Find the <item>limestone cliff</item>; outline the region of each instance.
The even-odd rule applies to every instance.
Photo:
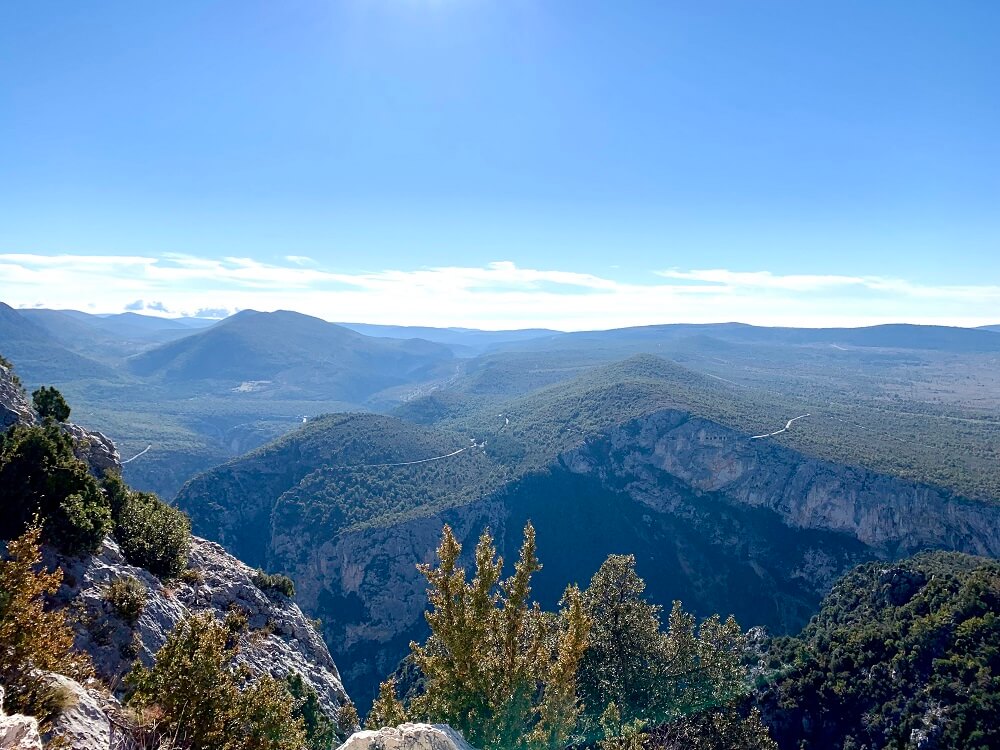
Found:
[[[573,472],[597,474],[604,483],[622,488],[654,510],[673,512],[683,507],[684,500],[668,490],[669,483],[677,481],[703,496],[721,496],[729,502],[772,512],[790,528],[827,530],[847,534],[885,555],[907,555],[927,548],[941,548],[994,557],[1000,556],[1000,505],[967,500],[928,486],[805,456],[768,440],[754,440],[725,426],[678,411],[665,410],[619,427],[564,456],[562,460]]]
[[[35,415],[24,390],[10,367],[0,361],[0,429],[6,429],[16,423],[29,424],[35,421]]]
[[[72,748],[109,747],[116,714],[122,711],[115,697],[123,689],[123,678],[136,663],[150,664],[169,633],[185,616],[209,610],[221,619],[234,607],[243,611],[254,636],[240,652],[237,660],[253,674],[282,678],[297,673],[316,692],[322,709],[335,721],[349,700],[332,655],[314,626],[295,602],[279,593],[263,591],[254,584],[254,570],[231,555],[217,544],[193,536],[186,570],[180,580],[164,581],[143,569],[129,564],[110,535],[96,554],[79,557],[64,557],[48,547],[44,552],[44,562],[51,568],[59,566],[64,572],[63,584],[51,604],[69,610],[76,633],[76,647],[90,654],[102,684],[81,685],[58,674],[49,676],[67,696],[71,696],[70,707],[55,721],[52,734]],[[76,455],[96,476],[122,468],[115,444],[104,435],[69,423],[62,426],[73,439]],[[0,363],[0,421],[5,428],[15,424],[31,425],[38,421],[22,388],[8,366]],[[109,601],[108,588],[116,580],[132,577],[142,586],[145,603],[135,623],[126,621]]]

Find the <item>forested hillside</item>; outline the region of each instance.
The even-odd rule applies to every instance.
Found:
[[[860,566],[840,580],[801,635],[777,640],[769,653],[768,670],[773,670],[760,699],[767,722],[781,748],[815,750],[953,748],[988,750],[1000,746],[1000,566],[994,560],[942,552],[925,554],[893,564],[875,563]]]

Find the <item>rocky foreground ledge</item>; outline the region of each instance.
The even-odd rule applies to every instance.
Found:
[[[377,730],[365,730],[354,734],[337,750],[475,750],[465,740],[461,733],[444,724],[405,723],[397,727],[388,727]]]
[[[0,749],[7,750],[41,750],[42,746],[36,718],[19,714],[8,715],[4,712],[3,705],[5,695],[4,688],[0,686]]]

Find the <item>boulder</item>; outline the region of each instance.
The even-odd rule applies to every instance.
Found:
[[[404,723],[398,727],[388,727],[377,730],[368,730],[356,732],[337,750],[473,750],[460,733],[445,724]]]
[[[255,675],[271,675],[279,679],[296,672],[317,692],[322,709],[334,719],[349,701],[341,681],[339,671],[320,635],[293,600],[278,594],[269,595],[253,584],[255,570],[228,554],[221,546],[193,536],[189,559],[189,573],[178,580],[164,582],[147,571],[128,563],[114,539],[109,536],[96,554],[81,558],[61,556],[51,549],[46,550],[46,565],[64,570],[64,582],[54,600],[80,615],[74,621],[77,648],[91,654],[98,677],[112,685],[121,685],[122,679],[137,661],[148,666],[172,629],[188,615],[207,610],[222,620],[233,606],[247,614],[249,627],[256,635],[245,644],[237,660]],[[145,605],[135,624],[125,621],[106,598],[112,581],[128,576],[136,579],[145,590]]]
[[[3,709],[4,689],[0,686],[0,750],[43,750],[37,722],[35,718],[19,714],[7,715]]]
[[[79,683],[65,676],[53,673],[48,676],[51,686],[57,689],[65,695],[65,707],[52,721],[52,729],[45,735],[46,742],[58,737],[60,741],[60,747],[70,750],[94,750],[111,747],[111,727],[108,716],[109,704],[110,700],[94,690],[89,690]]]

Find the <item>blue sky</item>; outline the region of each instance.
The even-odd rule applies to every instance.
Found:
[[[656,322],[729,320],[788,325],[859,324],[899,320],[964,324],[1000,322],[1000,78],[994,46],[1000,6],[993,2],[669,2],[564,0],[290,0],[286,2],[52,3],[39,0],[0,6],[0,299],[12,304],[118,311],[141,300],[179,314],[206,308],[292,308],[331,319],[442,325],[596,327]]]

